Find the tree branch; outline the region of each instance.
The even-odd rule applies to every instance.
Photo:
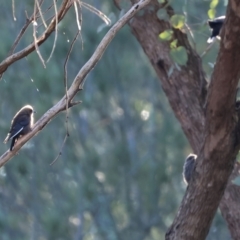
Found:
[[[77,104],[77,102],[72,102],[72,100],[79,90],[83,88],[86,75],[91,71],[101,58],[107,47],[112,40],[120,29],[139,11],[145,7],[145,6],[151,2],[151,0],[141,0],[133,6],[124,16],[115,23],[104,37],[100,43],[90,59],[86,63],[78,73],[69,89],[67,93],[68,97],[68,107],[73,106]],[[66,109],[66,94],[61,100],[44,114],[35,124],[31,132],[25,136],[20,139],[14,147],[13,151],[8,151],[3,154],[0,158],[0,167],[10,160],[20,149],[24,144],[39,132],[60,112]],[[59,20],[64,16],[64,12],[59,18]],[[51,26],[54,28],[54,25]]]
[[[22,50],[9,56],[3,61],[0,64],[0,76],[6,71],[9,66],[18,60],[23,58],[35,50],[36,50],[36,43],[38,47],[39,46],[46,41],[51,34],[55,29],[56,23],[56,18],[58,19],[58,23],[63,19],[65,15],[72,5],[74,1],[64,0],[58,12],[58,16],[55,16],[50,23],[48,27],[41,36],[28,46]],[[25,26],[26,29],[28,25],[28,22]],[[23,33],[25,31],[24,27],[23,29]],[[15,41],[14,45],[14,47],[16,43]],[[17,37],[21,37],[21,35]]]
[[[202,150],[196,162],[196,170],[186,192],[178,213],[171,227],[166,235],[166,239],[205,239],[208,233],[211,223],[224,192],[230,175],[231,174],[239,147],[238,118],[236,121],[235,104],[235,94],[240,74],[240,69],[236,60],[240,58],[240,10],[236,7],[240,1],[233,0],[228,3],[227,15],[223,31],[223,35],[217,60],[213,73],[212,78],[207,97],[206,118],[206,126],[204,130],[204,140]]]
[[[226,22],[226,30],[223,29],[223,35],[220,52],[214,71],[209,92],[206,99],[206,83],[200,57],[192,48],[189,43],[186,34],[172,27],[169,22],[162,20],[157,17],[157,11],[162,7],[157,1],[152,0],[148,10],[146,9],[142,15],[134,18],[130,23],[133,33],[139,41],[161,81],[162,87],[166,94],[171,106],[185,133],[195,153],[199,155],[193,179],[190,183],[176,217],[166,236],[166,239],[205,239],[215,213],[225,189],[234,164],[235,158],[239,148],[239,128],[238,117],[235,111],[235,95],[237,83],[240,75],[240,70],[237,63],[240,56],[240,33],[239,22],[237,10],[237,3],[232,0],[227,15],[231,15],[231,18],[227,17]],[[188,58],[187,65],[177,69],[174,62],[171,59],[169,42],[161,42],[158,34],[170,28],[173,32],[173,39],[177,39],[180,46],[184,46],[188,54]],[[171,7],[165,7],[170,17],[174,14]],[[231,196],[228,191],[230,191],[231,183],[224,194]],[[204,105],[207,98],[207,106]],[[240,221],[234,221],[237,225]],[[228,205],[229,209],[233,209]]]
[[[22,37],[26,31],[32,21],[33,21],[34,17],[34,12],[30,18],[29,19],[26,12],[26,22],[25,24],[20,31],[12,46],[9,52],[8,56],[12,55],[12,54],[16,48]],[[44,0],[41,0],[39,4],[39,6],[41,6]]]

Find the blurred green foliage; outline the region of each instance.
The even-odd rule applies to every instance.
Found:
[[[70,110],[68,124],[70,136],[62,150],[62,155],[53,166],[49,165],[58,155],[66,133],[66,116],[64,112],[56,118],[24,147],[15,157],[0,170],[0,231],[2,240],[46,240],[80,239],[87,240],[97,239],[110,240],[120,239],[129,240],[155,240],[164,239],[165,232],[175,216],[185,190],[181,174],[184,160],[191,150],[178,122],[175,118],[153,70],[144,53],[126,25],[117,35],[96,67],[88,76],[84,89],[76,97],[84,102]],[[0,129],[2,142],[9,129],[10,121],[17,110],[27,103],[33,105],[37,112],[35,116],[36,120],[64,95],[64,72],[63,67],[68,50],[78,28],[73,8],[59,25],[57,44],[53,57],[44,69],[36,53],[33,53],[9,67],[0,82]],[[82,42],[80,37],[75,45],[68,64],[68,86],[79,70],[89,58],[108,29],[108,26],[97,31],[102,22],[95,14],[83,9]],[[30,15],[33,8],[31,0],[19,2],[15,1],[16,21],[13,21],[11,1],[1,1],[0,6],[0,25],[1,33],[0,55],[1,61],[6,57],[18,33],[25,22],[25,9]],[[197,0],[187,2],[174,0],[170,1],[177,14],[184,15],[193,33],[196,49],[201,54],[207,46],[206,40],[210,34],[206,24],[209,2]],[[228,231],[222,219],[218,213],[209,234],[209,239],[229,239]],[[111,1],[92,1],[88,2],[108,15],[115,16],[116,21],[121,15]],[[203,65],[209,78],[216,56],[218,48],[217,44],[203,57]],[[42,56],[47,59],[51,52],[54,40],[54,34],[40,48]],[[31,26],[23,37],[17,49],[21,49],[33,41]],[[224,4],[220,3],[216,6],[216,11],[224,13]],[[2,153],[8,149],[9,145],[0,144],[0,149]],[[44,29],[40,26],[39,35]]]

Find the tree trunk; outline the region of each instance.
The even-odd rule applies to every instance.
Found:
[[[240,208],[239,204],[240,194],[240,187],[230,182],[235,178],[235,177],[239,175],[240,165],[240,164],[236,162],[234,170],[231,176],[227,187],[225,191],[224,195],[221,200],[219,207],[223,216],[227,223],[232,239],[236,240],[240,240],[240,230],[239,225],[240,227]]]
[[[240,9],[237,8],[239,1],[230,1],[227,12],[226,25],[223,29],[222,38],[219,54],[215,66],[210,85],[207,92],[205,79],[200,57],[190,45],[186,34],[179,30],[171,27],[170,23],[158,18],[157,12],[163,5],[159,4],[157,0],[152,0],[151,5],[147,6],[142,14],[133,18],[129,24],[134,35],[138,40],[154,68],[172,108],[184,131],[194,151],[198,156],[195,170],[175,219],[173,223],[166,234],[166,239],[194,239],[198,240],[206,238],[213,218],[224,193],[220,207],[222,214],[227,222],[233,238],[240,239],[240,222],[238,216],[233,213],[238,213],[240,207],[235,197],[240,195],[240,190],[230,182],[226,188],[229,177],[232,171],[237,153],[239,149],[239,129],[238,116],[235,111],[235,93],[240,74],[240,69],[238,65],[238,59],[240,59],[240,18]],[[176,67],[170,56],[170,42],[160,41],[159,34],[168,29],[172,29],[174,38],[178,40],[178,46],[184,46],[187,51],[188,59],[186,66]],[[172,8],[167,5],[166,9],[170,17],[174,14]]]

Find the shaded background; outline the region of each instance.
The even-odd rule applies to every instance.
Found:
[[[162,90],[161,85],[138,43],[126,25],[117,35],[94,70],[88,75],[84,90],[79,93],[77,98],[84,102],[70,110],[68,124],[70,136],[64,146],[62,155],[54,165],[49,166],[59,153],[66,133],[65,113],[62,113],[27,144],[21,150],[15,157],[0,170],[0,236],[2,240],[44,239],[105,240],[155,240],[164,239],[165,232],[176,214],[186,187],[182,180],[182,168],[185,157],[190,153],[191,149],[174,115]],[[0,140],[3,141],[9,129],[12,117],[25,104],[32,104],[36,110],[35,119],[39,118],[62,97],[65,91],[63,79],[64,73],[63,67],[68,49],[78,29],[73,8],[59,25],[57,45],[53,56],[44,70],[36,52],[12,65],[6,72],[0,82]],[[68,79],[69,85],[81,67],[89,58],[109,27],[104,27],[101,19],[83,8],[82,43],[80,37],[75,45],[68,64]],[[185,13],[189,25],[195,37],[196,49],[200,55],[206,48],[210,32],[207,25],[209,1],[192,0],[183,2],[175,0],[171,2],[177,14]],[[6,57],[18,33],[25,22],[25,9],[31,14],[33,8],[31,0],[15,3],[17,21],[13,21],[11,1],[0,2],[0,26],[1,32],[0,57],[1,61]],[[217,212],[208,239],[230,239],[228,230],[221,215]],[[121,14],[110,0],[97,1],[87,1],[109,16],[114,23]],[[208,79],[211,73],[218,50],[218,42],[203,58],[203,63]],[[54,41],[54,34],[39,48],[45,60],[49,57]],[[18,51],[32,42],[32,25],[19,43]],[[216,16],[224,15],[225,7],[223,0],[216,7]],[[10,145],[0,144],[0,152],[4,153]],[[40,25],[39,34],[43,30]],[[54,14],[49,11],[48,16]]]

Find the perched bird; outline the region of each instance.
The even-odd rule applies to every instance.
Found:
[[[235,103],[235,109],[238,113],[240,110],[240,100],[237,100]]]
[[[188,183],[189,183],[192,176],[192,173],[194,169],[196,161],[197,155],[193,154],[188,154],[190,155],[186,158],[183,168],[183,178],[184,182],[188,185]]]
[[[12,121],[11,124],[10,130],[4,142],[5,143],[10,139],[12,139],[10,150],[11,152],[13,148],[15,143],[21,136],[25,135],[31,131],[34,119],[33,120],[33,115],[34,111],[32,107],[33,106],[27,105],[23,107],[17,112]]]
[[[221,28],[222,28],[225,18],[225,16],[220,16],[220,17],[210,20],[208,20],[209,27],[213,30],[212,31],[210,38],[206,41],[209,43],[210,43],[218,36],[219,36]]]

